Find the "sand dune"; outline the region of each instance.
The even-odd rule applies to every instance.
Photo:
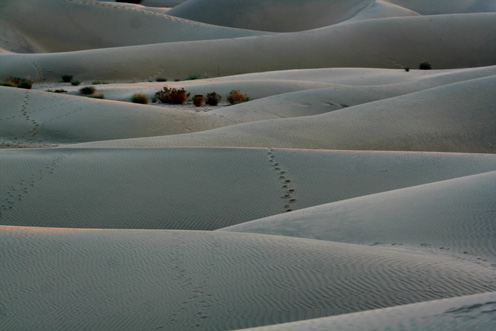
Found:
[[[133,46],[49,54],[0,54],[0,77],[15,76],[29,76],[37,80],[59,80],[62,74],[71,73],[83,79],[120,80],[143,80],[160,76],[171,79],[199,73],[213,77],[260,71],[330,67],[369,67],[390,68],[417,67],[419,62],[429,60],[438,69],[495,65],[496,46],[493,42],[495,13],[481,14],[448,15],[370,20],[335,25],[310,31],[239,38]]]
[[[21,52],[35,51],[40,52],[57,52],[87,49],[149,44],[178,41],[229,38],[262,34],[257,32],[211,26],[173,17],[163,14],[133,7],[118,5],[106,2],[79,0],[4,0],[0,6],[0,22],[18,32],[23,39],[31,47],[18,49],[10,46],[20,42],[16,40],[3,40],[0,45],[12,51]]]
[[[3,225],[18,225],[89,228],[145,228],[213,230],[289,211],[381,192],[496,170],[494,155],[471,154],[360,152],[249,149],[187,149],[78,149],[0,150],[0,159],[4,166],[0,196],[2,214],[0,220]]]
[[[196,133],[172,136],[97,142],[84,144],[80,147],[174,147],[197,146],[305,148],[320,149],[387,150],[493,153],[496,145],[494,130],[496,123],[494,108],[496,97],[491,91],[496,88],[496,76],[492,76],[439,87],[384,100],[342,109],[320,115],[285,119],[269,120],[242,124]]]
[[[327,26],[348,20],[374,4],[375,0],[353,0],[345,1],[335,0],[327,1],[311,0],[307,1],[297,0],[233,0],[229,1],[223,0],[189,0],[169,11],[169,15],[216,25],[247,29],[279,32],[302,31]]]
[[[4,289],[2,296],[2,316],[0,323],[2,329],[62,328],[147,329],[163,328],[176,330],[199,329],[232,329],[272,324],[346,313],[495,290],[493,271],[471,263],[451,260],[445,257],[313,240],[248,234],[170,231],[88,230],[68,230],[44,228],[0,227],[0,254],[3,266],[0,272],[0,288]],[[424,291],[426,281],[429,285],[430,291]]]
[[[282,330],[286,331],[297,330],[325,331],[332,330],[365,330],[369,331],[376,330],[415,330],[424,329],[444,331],[461,330],[473,330],[488,331],[493,330],[494,325],[496,302],[496,292],[487,293],[413,304],[390,308],[381,309],[312,320],[275,325],[249,329],[263,331]]]
[[[496,189],[496,171],[391,191],[342,201],[232,226],[223,230],[241,232],[273,234],[369,245],[405,245],[424,250],[441,251],[473,258],[496,261],[496,251],[492,242],[495,236],[493,221],[496,217],[493,194]]]
[[[427,15],[459,13],[494,12],[496,11],[496,3],[484,0],[451,0],[448,2],[441,0],[413,0],[415,1],[407,0],[383,0],[383,1],[395,4],[415,11],[423,15]]]
[[[0,135],[2,141],[9,142],[26,143],[36,145],[77,142],[136,137],[147,137],[156,135],[185,133],[200,130],[204,130],[235,123],[232,121],[214,116],[202,117],[190,111],[183,111],[176,109],[162,109],[157,107],[120,102],[93,99],[82,97],[69,96],[52,93],[0,87]]]
[[[150,0],[122,2],[114,0],[0,0],[0,85],[10,85],[18,77],[35,80],[31,90],[0,86],[0,330],[102,330],[232,330],[245,328],[297,330],[493,330],[496,295],[495,268],[496,114],[496,2],[481,0]],[[133,94],[141,92],[151,97],[164,86],[186,89],[192,95],[216,92],[224,97],[219,105],[195,108],[190,99],[183,105],[130,103]],[[250,101],[228,107],[226,94],[239,89]],[[106,100],[83,97],[79,89],[93,84]],[[71,74],[82,85],[60,82],[64,74]],[[434,70],[416,70],[426,60]],[[47,90],[66,89],[68,93],[51,93]]]

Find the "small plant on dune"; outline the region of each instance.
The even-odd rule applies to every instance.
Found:
[[[222,97],[218,94],[215,92],[211,92],[213,93],[207,93],[206,100],[207,101],[205,101],[207,105],[214,106],[218,105]]]
[[[104,96],[104,94],[100,93],[95,93],[93,94],[88,96],[88,97],[98,99],[105,99]]]
[[[184,104],[184,103],[190,95],[190,93],[187,93],[184,88],[178,90],[174,88],[170,88],[164,87],[163,90],[158,91],[155,95],[159,101],[160,100],[162,103],[177,104]]]
[[[8,77],[4,83],[1,85],[5,86],[22,88],[27,89],[31,89],[32,87],[33,81],[28,78],[12,77]]]
[[[57,89],[52,92],[54,93],[67,93],[67,90],[63,89]]]
[[[148,104],[148,99],[147,95],[146,95],[142,93],[136,93],[132,95],[131,102],[141,104]]]
[[[405,67],[405,71],[408,72],[410,71],[410,67]]]
[[[63,82],[71,82],[73,78],[73,75],[69,74],[63,74],[61,77]]]
[[[192,100],[193,100],[193,104],[197,107],[201,107],[204,104],[205,98],[203,95],[195,95]]]
[[[167,81],[167,79],[162,77],[158,77],[154,80],[158,82],[163,82]]]
[[[242,94],[240,91],[241,90],[231,90],[228,96],[227,97],[228,102],[232,105],[248,101],[251,100],[247,96]]]
[[[430,62],[426,61],[419,63],[419,69],[422,70],[428,70],[432,69],[432,66]]]
[[[76,80],[72,79],[71,81],[71,85],[76,86],[80,85],[81,82],[78,80]]]
[[[208,77],[201,75],[194,74],[190,75],[183,80],[195,80],[208,78]]]
[[[80,89],[79,88],[79,92],[83,95],[91,95],[95,93],[96,91],[95,87],[91,86],[87,86]]]

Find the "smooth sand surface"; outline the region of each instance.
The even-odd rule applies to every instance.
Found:
[[[221,230],[241,232],[259,233],[312,238],[316,239],[367,245],[406,245],[425,250],[442,251],[453,254],[496,262],[496,248],[492,243],[496,234],[494,223],[496,216],[494,193],[496,189],[496,171],[480,174],[375,194],[357,198],[309,208],[290,213],[244,223]]]
[[[423,153],[356,152],[296,150],[179,148],[175,149],[50,149],[0,150],[1,162],[4,166],[1,189],[2,212],[1,221],[3,225],[18,225],[90,228],[145,228],[213,230],[268,216],[336,201],[402,188],[496,170],[494,155],[471,154]]]
[[[32,90],[0,87],[0,330],[230,330],[261,327],[280,330],[492,330],[495,324],[496,258],[495,244],[496,140],[496,3],[484,0],[150,0],[126,2],[78,0],[0,0],[0,85],[11,76],[34,80]],[[183,105],[130,103],[133,93],[143,93],[151,99],[162,87],[185,88],[192,95],[216,92],[223,98],[218,106],[195,107],[190,99]],[[232,90],[240,90],[249,101],[230,106],[226,96]],[[92,84],[106,99],[83,97],[79,90]],[[66,73],[82,84],[60,82]],[[432,70],[417,70],[424,60],[432,65]],[[63,88],[67,93],[50,93]]]
[[[256,328],[250,328],[250,330],[270,331],[277,330],[292,331],[306,330],[313,331],[342,330],[365,330],[369,331],[394,330],[438,330],[442,331],[463,330],[471,330],[490,331],[494,329],[496,302],[496,292],[452,298],[388,308],[317,319],[300,322],[295,322]]]
[[[439,256],[306,239],[248,234],[181,231],[105,230],[72,230],[2,226],[0,233],[2,308],[0,327],[26,329],[152,329],[235,329],[301,320],[456,296],[495,291],[494,271],[469,262],[462,262]]]
[[[147,11],[135,6],[131,7],[105,2],[82,0],[26,0],[22,1],[12,0],[4,0],[0,5],[0,23],[20,33],[20,37],[36,52],[60,52],[87,49],[149,44],[193,40],[198,40],[241,37],[261,34],[260,32],[223,28],[177,18],[156,12]],[[19,43],[17,39],[2,41],[1,45],[5,47]],[[30,49],[8,49],[12,51],[24,53]]]
[[[29,76],[34,79],[56,81],[64,74],[71,73],[82,79],[121,80],[142,80],[162,76],[168,79],[174,79],[200,73],[212,77],[263,71],[291,69],[341,67],[416,68],[421,61],[429,60],[438,69],[484,66],[495,65],[496,46],[493,41],[496,33],[495,13],[478,13],[474,14],[405,17],[368,20],[345,23],[308,31],[241,38],[191,41],[99,49],[61,53],[39,54],[0,54],[0,77],[15,76]]]
[[[426,90],[388,99],[313,116],[268,120],[241,124],[197,133],[171,136],[100,142],[81,144],[81,147],[173,147],[198,146],[306,148],[319,149],[373,150],[465,152],[494,153],[496,118],[494,107],[496,96],[492,91],[496,88],[496,76],[492,76]]]

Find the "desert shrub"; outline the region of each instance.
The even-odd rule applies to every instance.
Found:
[[[405,67],[405,71],[408,72],[410,71],[410,67]]]
[[[29,79],[25,78],[22,78],[20,83],[16,86],[19,88],[30,89],[32,88],[33,81]]]
[[[195,95],[193,98],[193,103],[196,107],[200,107],[204,104],[205,98],[203,95]]]
[[[194,80],[208,78],[202,75],[193,74],[191,75],[190,75],[183,80]]]
[[[69,74],[63,74],[61,77],[63,82],[71,82],[73,79],[73,75]]]
[[[174,88],[170,88],[164,87],[163,90],[158,91],[155,95],[159,101],[160,100],[162,103],[177,104],[184,104],[184,103],[190,95],[190,93],[187,93],[183,88],[179,90],[178,90]]]
[[[67,90],[63,89],[57,89],[52,92],[56,93],[67,93]]]
[[[146,95],[142,93],[136,93],[132,95],[131,102],[141,104],[148,104],[148,99],[147,95]]]
[[[151,103],[157,103],[158,99],[155,95],[153,96],[151,101],[153,102]]]
[[[154,80],[158,82],[163,82],[167,81],[167,79],[162,77],[158,77]]]
[[[419,64],[419,69],[422,70],[428,70],[432,69],[432,65],[428,61],[424,61]]]
[[[72,79],[71,81],[71,85],[76,86],[80,85],[81,82],[78,80],[76,80]]]
[[[240,91],[241,90],[232,90],[227,97],[228,102],[232,105],[248,101],[251,100],[247,96],[242,94]]]
[[[83,95],[90,95],[95,93],[96,91],[95,87],[91,86],[87,86],[80,89],[79,88],[79,92]]]
[[[90,95],[87,97],[98,99],[104,99],[104,94],[100,93],[95,93]]]
[[[33,81],[27,78],[13,77],[8,77],[4,83],[3,81],[3,86],[15,87],[27,89],[31,89],[32,87]]]
[[[214,106],[218,105],[218,104],[222,97],[218,94],[215,92],[211,92],[213,93],[208,93],[206,97],[206,104],[211,105],[209,106]]]

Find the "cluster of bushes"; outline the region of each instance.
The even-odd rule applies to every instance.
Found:
[[[159,91],[155,94],[156,99],[163,103],[176,104],[184,104],[187,100],[190,95],[184,88],[180,89],[170,88],[164,87],[163,90]],[[200,107],[205,104],[211,106],[215,106],[219,103],[222,98],[217,92],[206,93],[206,96],[202,95],[193,95],[192,101],[195,106]],[[238,90],[231,90],[227,97],[227,101],[232,105],[248,101],[250,100],[248,96],[244,95]]]
[[[147,95],[146,95],[142,93],[136,93],[132,95],[131,102],[141,104],[148,104],[148,99]]]
[[[80,85],[81,81],[74,79],[72,74],[63,74],[61,77],[63,82],[71,83],[71,85],[76,86]]]
[[[12,77],[8,77],[4,82],[0,82],[0,86],[14,87],[26,89],[31,89],[32,87],[33,81],[28,78]]]

